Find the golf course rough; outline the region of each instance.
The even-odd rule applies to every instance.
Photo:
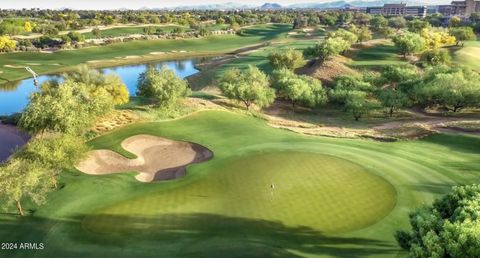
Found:
[[[138,230],[161,230],[163,225],[169,225],[181,223],[174,218],[196,213],[219,214],[223,216],[272,221],[278,221],[288,226],[295,227],[305,226],[326,233],[342,233],[362,228],[373,224],[388,214],[395,204],[395,191],[392,185],[380,177],[370,173],[360,166],[349,161],[334,157],[314,153],[285,151],[281,152],[256,153],[232,160],[209,177],[195,182],[183,188],[178,188],[125,202],[86,218],[84,225],[90,231],[101,233],[132,233]],[[151,215],[143,221],[137,218],[127,219],[129,210]],[[151,218],[157,218],[156,225],[143,223]],[[113,220],[111,214],[115,214]],[[138,228],[139,223],[143,226]]]

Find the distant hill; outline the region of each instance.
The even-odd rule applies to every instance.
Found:
[[[236,2],[229,2],[221,4],[211,4],[189,5],[166,8],[161,9],[176,10],[225,10],[248,9],[275,10],[291,8],[292,9],[299,9],[303,8],[308,9],[325,9],[342,8],[346,6],[359,7],[361,8],[373,6],[382,6],[389,3],[399,3],[403,0],[351,0],[353,1],[345,0],[320,0],[316,3],[299,3],[283,6],[277,3],[266,3],[260,6],[248,4],[243,4]],[[449,4],[451,0],[409,0],[407,1],[402,1],[407,3],[407,5],[430,5]],[[141,8],[145,10],[149,8]]]
[[[257,7],[253,5],[252,5],[236,3],[232,2],[227,2],[229,3],[217,4],[212,4],[196,5],[192,5],[180,6],[172,8],[163,8],[165,9],[186,10],[193,10],[191,9],[198,10],[225,10],[246,9],[251,9]]]
[[[288,7],[291,8],[328,9],[333,8],[341,8],[348,5],[355,7],[360,7],[383,6],[384,4],[393,3],[399,3],[402,1],[388,0],[374,0],[370,1],[366,0],[360,0],[346,1],[343,0],[339,1],[335,1],[319,3],[303,3],[289,5]],[[433,5],[446,4],[450,3],[450,0],[416,0],[414,1],[406,1],[408,5],[412,6],[413,5]]]
[[[283,6],[277,3],[267,3],[263,4],[260,8],[261,9],[267,10],[282,9],[283,7]]]

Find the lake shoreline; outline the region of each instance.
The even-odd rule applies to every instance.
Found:
[[[29,141],[30,137],[27,133],[23,132],[14,126],[0,123],[0,163],[7,161],[12,154],[13,154],[15,150],[23,146]]]

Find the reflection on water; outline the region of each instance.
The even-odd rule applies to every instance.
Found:
[[[138,76],[146,70],[149,65],[152,65],[160,68],[165,65],[170,69],[174,70],[179,77],[184,78],[199,72],[195,67],[195,63],[207,61],[208,59],[203,58],[179,60],[161,62],[144,64],[129,65],[100,69],[101,72],[106,74],[115,73],[119,75],[128,88],[131,96],[136,95]],[[20,81],[3,84],[0,84],[0,115],[7,115],[22,111],[29,101],[29,97],[36,89],[33,83],[33,79],[28,79]],[[39,85],[50,79],[60,79],[59,75],[44,75],[38,77]]]
[[[10,81],[12,82],[8,82],[0,84],[0,92],[9,92],[17,90],[21,82],[22,81]]]

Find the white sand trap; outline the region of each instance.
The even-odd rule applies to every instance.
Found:
[[[24,68],[24,66],[10,65],[8,64],[3,66],[7,68],[12,68],[17,69]]]
[[[171,140],[159,137],[148,135],[137,135],[128,138],[123,141],[121,145],[124,149],[136,155],[137,159],[129,159],[122,156],[115,152],[108,150],[99,150],[91,151],[88,158],[84,161],[77,165],[77,169],[87,174],[96,175],[102,175],[135,171],[140,173],[136,177],[137,180],[143,182],[149,182],[161,180],[169,180],[182,177],[186,175],[185,167],[190,164],[197,163],[207,160],[213,157],[213,153],[206,148],[200,145],[192,143]]]

